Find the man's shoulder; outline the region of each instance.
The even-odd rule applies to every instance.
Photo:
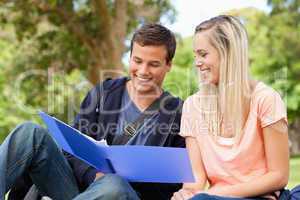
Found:
[[[113,97],[118,96],[119,96],[120,92],[117,91],[117,88],[120,88],[126,84],[126,81],[129,79],[126,77],[123,77],[114,79],[109,78],[100,83],[96,84],[88,93],[81,105],[83,106],[87,106],[92,105],[97,107],[97,109],[100,105],[98,104],[101,102],[100,99],[104,98],[108,95],[106,94],[113,94]],[[113,92],[116,91],[118,92]]]
[[[124,86],[126,82],[128,79],[128,77],[122,77],[118,78],[114,78],[116,79],[108,78],[101,83],[97,84],[97,87],[101,88],[105,90],[111,90],[117,88],[121,86]]]
[[[182,109],[183,101],[181,98],[177,97],[166,91],[165,94],[165,96],[163,100],[165,109],[169,111],[178,112],[180,113]]]

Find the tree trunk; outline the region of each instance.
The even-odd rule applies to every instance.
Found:
[[[122,65],[123,48],[124,50],[126,46],[122,43],[119,44],[119,48],[115,48],[117,43],[112,39],[110,40],[105,41],[105,45],[100,46],[100,44],[94,51],[98,53],[96,54],[91,55],[91,60],[93,60],[91,64],[89,65],[88,74],[88,78],[90,82],[94,85],[108,78],[115,78],[126,75],[124,73],[123,63]]]
[[[90,82],[94,85],[95,85],[98,83],[99,83],[108,78],[116,78],[122,76],[124,76],[124,70],[122,65],[114,65],[114,67],[107,67],[100,61],[95,63],[91,64],[88,70],[88,78]]]
[[[89,79],[92,84],[96,84],[108,78],[114,78],[119,77],[124,75],[124,71],[122,61],[122,57],[125,50],[125,46],[124,42],[126,38],[128,17],[127,14],[127,0],[116,0],[114,3],[115,10],[115,15],[113,16],[108,13],[107,6],[104,5],[104,2],[94,0],[94,5],[101,21],[99,23],[101,27],[106,28],[101,31],[103,37],[98,37],[93,44],[91,55],[94,61],[90,66],[89,73]]]

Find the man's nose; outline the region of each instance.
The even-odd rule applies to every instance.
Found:
[[[149,68],[147,64],[148,63],[145,63],[143,64],[139,67],[138,72],[140,75],[148,75],[149,73]]]

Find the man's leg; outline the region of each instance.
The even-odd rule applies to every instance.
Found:
[[[24,173],[22,177],[19,177],[17,181],[11,186],[8,197],[7,199],[9,200],[24,199],[24,198],[28,192],[32,185],[33,184],[31,179],[29,175]]]
[[[10,189],[17,179],[25,173],[28,173],[33,182],[41,192],[56,200],[62,199],[64,200],[71,199],[79,193],[77,185],[71,168],[58,147],[47,131],[47,130],[32,123],[26,123],[19,126],[11,133],[9,135],[0,146],[0,199],[4,199],[5,193]]]
[[[116,175],[112,174],[106,174],[106,175],[93,182],[84,192],[77,196],[74,200],[85,200],[89,199],[98,200],[139,200],[139,198],[136,193],[127,181]]]

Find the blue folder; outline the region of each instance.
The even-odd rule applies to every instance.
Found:
[[[195,182],[188,154],[185,148],[158,147],[150,146],[144,146],[118,145],[106,146],[87,136],[61,121],[42,112],[39,112],[40,116],[47,126],[50,133],[60,147],[67,152],[84,161],[101,172],[106,173],[115,173],[131,182],[149,182],[172,183]]]

